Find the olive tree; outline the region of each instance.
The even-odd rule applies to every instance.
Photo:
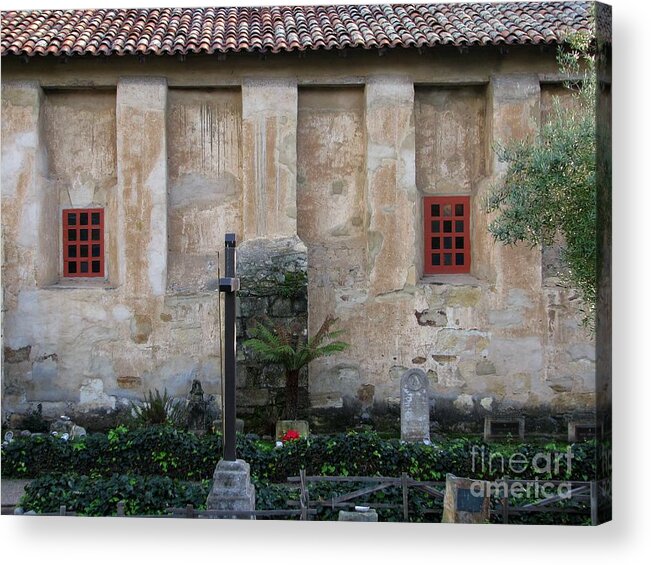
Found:
[[[525,241],[533,246],[562,241],[561,258],[566,268],[567,283],[581,291],[587,309],[586,320],[592,320],[596,295],[597,248],[596,233],[596,126],[595,122],[596,84],[595,59],[591,51],[591,34],[575,34],[559,47],[557,59],[561,72],[566,78],[565,87],[572,90],[573,104],[562,104],[558,97],[554,98],[549,118],[542,126],[539,135],[533,140],[514,141],[495,148],[501,161],[507,163],[506,171],[500,182],[493,186],[484,204],[484,209],[495,214],[488,228],[494,239],[507,245]]]

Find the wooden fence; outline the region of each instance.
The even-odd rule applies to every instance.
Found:
[[[446,482],[442,481],[416,481],[404,473],[400,477],[356,476],[341,477],[307,476],[302,471],[300,477],[289,477],[288,482],[300,482],[302,502],[309,510],[313,508],[345,509],[360,505],[371,506],[376,509],[401,509],[403,522],[410,522],[410,489],[418,490],[443,503]],[[508,524],[510,517],[531,513],[562,513],[589,516],[592,525],[598,524],[598,516],[597,481],[586,481],[518,480],[504,479],[490,483],[490,488],[496,491],[502,490],[504,495],[496,497],[491,490],[491,515],[500,518],[502,523]],[[310,500],[308,484],[320,482],[335,483],[369,484],[355,490],[326,499]],[[555,496],[541,495],[537,500],[518,503],[508,496],[516,486],[520,490],[539,492],[541,484],[559,490],[562,486],[563,492]],[[402,503],[391,503],[371,502],[366,499],[370,494],[398,486],[402,492]],[[428,509],[420,511],[424,514],[442,513],[442,509]]]
[[[410,522],[410,489],[425,493],[440,503],[441,508],[420,510],[424,514],[441,513],[446,483],[442,481],[416,481],[404,473],[399,477],[363,476],[332,477],[326,476],[308,476],[302,469],[298,477],[288,477],[288,483],[298,483],[300,494],[298,501],[288,501],[288,505],[298,508],[246,511],[220,510],[199,510],[190,505],[180,508],[167,508],[162,515],[126,515],[124,502],[118,502],[116,516],[121,517],[179,518],[199,519],[206,518],[237,518],[241,519],[287,517],[295,516],[304,521],[312,519],[324,508],[333,510],[350,508],[360,505],[371,506],[375,509],[401,509],[403,522]],[[491,515],[507,525],[511,517],[531,513],[555,513],[588,515],[593,525],[598,524],[598,483],[594,481],[533,481],[504,479],[489,484],[496,491],[503,490],[502,496],[497,496],[491,491]],[[311,499],[309,486],[318,482],[364,485],[351,491],[324,499]],[[563,493],[553,496],[544,495],[533,501],[517,503],[508,495],[517,484],[521,490],[534,490],[542,483],[549,487],[566,489]],[[401,503],[386,503],[367,500],[368,495],[394,487],[401,488],[402,498]],[[67,512],[66,506],[61,506],[58,512],[39,514],[54,516],[75,516],[75,512]]]

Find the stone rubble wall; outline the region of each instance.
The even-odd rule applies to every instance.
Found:
[[[283,418],[285,374],[281,367],[261,361],[244,347],[245,340],[252,337],[251,331],[259,322],[270,329],[283,331],[294,336],[295,340],[304,339],[308,329],[308,259],[306,247],[298,238],[259,238],[246,241],[239,247],[237,255],[241,289],[238,294],[237,333],[237,411],[253,428],[270,433],[274,433],[276,421]],[[308,372],[304,369],[299,378],[299,407],[303,409],[309,407],[308,390]]]
[[[481,198],[504,171],[491,150],[497,142],[534,135],[557,88],[552,54],[524,49],[507,56],[491,50],[463,55],[449,51],[438,57],[391,53],[381,60],[365,53],[346,64],[330,53],[309,60],[232,58],[216,67],[205,58],[181,64],[156,60],[139,68],[127,60],[96,68],[87,61],[71,62],[71,72],[63,78],[43,61],[4,64],[2,89],[3,325],[3,414],[24,413],[42,402],[45,415],[71,414],[79,423],[111,421],[113,413],[154,388],[185,397],[193,379],[201,379],[205,393],[222,398],[218,282],[225,232],[238,233],[240,275],[238,401],[243,418],[263,423],[280,400],[282,373],[244,357],[240,342],[260,316],[287,325],[294,322],[314,333],[328,313],[337,316],[351,349],[312,364],[302,381],[303,398],[316,422],[331,426],[380,422],[383,414],[395,414],[400,395],[400,377],[408,368],[423,368],[430,381],[432,421],[443,428],[480,429],[483,416],[514,412],[530,415],[534,429],[562,431],[564,418],[594,411],[595,348],[593,338],[581,325],[580,298],[553,276],[554,251],[495,245],[486,229],[489,220],[481,211]],[[441,194],[469,194],[472,202],[472,269],[469,275],[423,277],[422,196]],[[60,209],[71,206],[103,206],[106,210],[106,281],[68,281],[60,279]],[[308,282],[288,298],[285,280],[302,280]]]

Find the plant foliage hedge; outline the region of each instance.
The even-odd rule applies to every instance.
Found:
[[[40,513],[56,513],[61,505],[65,505],[67,510],[83,516],[115,516],[118,502],[124,501],[125,515],[161,515],[167,507],[182,508],[191,503],[196,509],[204,509],[210,486],[210,481],[192,483],[160,476],[114,475],[109,477],[87,476],[74,473],[41,476],[29,484],[20,503],[24,510]],[[298,501],[299,491],[297,485],[275,484],[254,479],[256,491],[256,510],[289,508],[288,500]],[[442,514],[442,501],[416,489],[411,489],[409,493],[409,518],[411,522],[440,522]],[[365,502],[373,506],[385,504],[395,505],[395,508],[377,507],[380,521],[399,522],[403,520],[401,487],[395,486],[365,496]],[[580,524],[589,522],[589,508],[585,507],[583,515],[551,513],[526,514],[509,518],[511,523],[548,524]],[[310,484],[310,500],[326,500],[368,486],[368,483],[351,482],[346,484],[318,482]],[[324,506],[319,509],[315,519],[321,521],[337,521],[339,508]],[[282,516],[273,519],[298,519],[298,516]],[[492,516],[491,521],[500,523],[500,516]]]
[[[191,483],[160,476],[114,475],[105,477],[81,475],[73,473],[42,476],[29,484],[20,503],[25,511],[34,511],[38,513],[58,512],[61,505],[65,505],[67,511],[87,516],[109,516],[116,515],[118,502],[125,501],[125,515],[155,515],[164,513],[165,508],[180,507],[190,504],[198,508],[204,506],[210,486],[209,482]]]
[[[561,456],[558,470],[552,465],[551,472],[538,472],[531,463],[524,471],[519,465],[516,473],[510,472],[508,462],[512,456],[530,463],[536,458],[548,454],[553,465],[557,461],[552,454],[565,453],[566,445],[553,443],[543,445],[525,444],[487,444],[469,439],[456,439],[437,445],[403,443],[394,439],[383,439],[373,432],[352,433],[327,436],[315,436],[288,442],[281,448],[244,436],[238,436],[237,456],[250,463],[252,475],[258,480],[273,483],[285,482],[288,476],[297,476],[302,467],[310,475],[345,476],[377,476],[398,477],[404,471],[415,480],[443,481],[446,473],[482,479],[494,480],[506,476],[521,479],[590,480],[596,476],[596,449],[594,441],[571,445],[572,456],[570,472]],[[2,448],[2,474],[4,478],[37,477],[45,474],[75,472],[80,474],[107,477],[114,475],[160,475],[170,479],[197,481],[211,479],[222,449],[221,437],[215,433],[201,437],[166,426],[153,426],[135,430],[117,428],[106,434],[92,434],[74,441],[66,442],[51,436],[18,437]]]

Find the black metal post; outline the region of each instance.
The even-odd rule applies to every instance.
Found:
[[[225,277],[220,279],[219,290],[224,293],[225,324],[224,329],[224,391],[222,420],[223,424],[223,459],[227,461],[236,461],[236,395],[235,391],[236,371],[236,294],[239,289],[239,280],[236,276],[236,235],[228,232],[225,236]]]

